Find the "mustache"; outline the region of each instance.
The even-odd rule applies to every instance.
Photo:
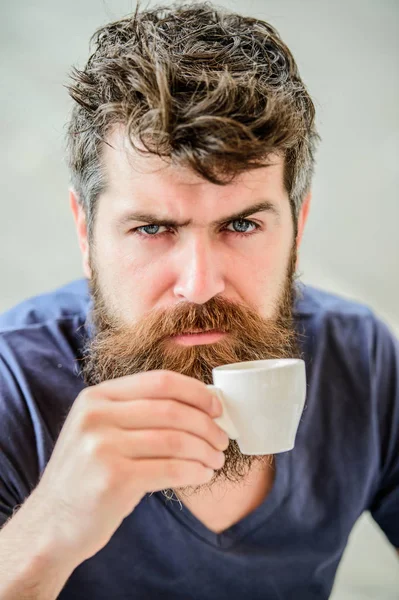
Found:
[[[173,307],[165,310],[153,310],[134,324],[122,324],[110,317],[110,313],[104,306],[104,301],[99,293],[94,306],[93,317],[96,330],[84,353],[84,366],[83,373],[87,382],[91,384],[128,374],[155,369],[167,369],[193,376],[209,384],[212,379],[211,372],[213,367],[241,361],[295,356],[296,352],[295,335],[289,303],[281,302],[277,317],[266,319],[261,317],[256,310],[223,298],[214,297],[204,305],[180,303]],[[227,332],[227,337],[211,345],[186,347],[173,344],[169,338],[195,330],[215,330]]]
[[[170,309],[161,311],[156,311],[147,318],[145,327],[154,330],[158,335],[160,341],[164,338],[194,332],[198,332],[215,330],[227,333],[235,333],[245,325],[247,327],[252,325],[251,321],[252,311],[243,305],[237,304],[223,298],[213,298],[205,304],[201,305],[182,303],[177,305]]]
[[[220,297],[213,297],[208,302],[201,304],[182,302],[166,309],[155,309],[145,315],[135,324],[122,326],[115,320],[110,318],[109,312],[105,310],[101,298],[96,298],[95,307],[91,316],[94,328],[98,333],[117,334],[122,334],[126,341],[129,334],[136,340],[145,339],[160,343],[170,337],[184,334],[211,331],[218,331],[226,333],[237,338],[253,336],[254,340],[258,338],[259,331],[265,327],[286,326],[291,325],[291,317],[290,304],[282,302],[282,307],[286,306],[286,310],[281,310],[275,319],[262,319],[256,310],[246,305]]]

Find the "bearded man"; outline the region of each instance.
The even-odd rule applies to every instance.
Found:
[[[66,139],[71,178],[70,200],[82,255],[85,278],[22,304],[2,316],[0,383],[0,524],[0,595],[2,599],[153,598],[224,600],[293,598],[300,600],[328,598],[350,532],[360,513],[369,509],[394,546],[399,547],[399,432],[398,347],[391,333],[368,308],[299,283],[296,276],[297,256],[309,210],[317,135],[314,106],[291,53],[271,24],[198,3],[136,12],[95,32],[93,52],[83,70],[74,69],[69,89],[74,104]],[[223,409],[209,387],[214,367],[237,362],[286,357],[304,358],[308,383],[306,403],[293,450],[271,455],[245,455],[215,422]]]

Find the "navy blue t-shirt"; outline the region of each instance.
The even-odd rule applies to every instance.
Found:
[[[276,477],[272,490],[261,505],[240,521],[220,534],[212,533],[183,505],[169,501],[160,493],[146,495],[137,507],[122,523],[105,548],[76,568],[59,596],[61,600],[167,599],[180,600],[321,600],[329,597],[338,564],[355,521],[364,510],[369,510],[392,544],[399,548],[399,347],[388,328],[365,306],[307,286],[301,286],[302,294],[295,307],[295,318],[305,358],[308,384],[306,403],[293,450],[276,455]],[[85,385],[79,375],[78,362],[87,332],[85,326],[89,302],[87,281],[79,280],[50,293],[26,301],[0,317],[0,524],[4,523],[32,491],[47,463],[62,425],[74,400]]]

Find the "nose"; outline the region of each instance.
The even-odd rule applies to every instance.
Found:
[[[192,238],[182,247],[177,259],[177,277],[174,289],[175,296],[186,301],[198,304],[204,304],[213,297],[223,292],[225,288],[224,280],[220,272],[220,262],[210,240],[200,234]]]

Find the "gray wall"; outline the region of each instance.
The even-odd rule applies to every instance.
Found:
[[[399,80],[398,39],[399,4],[397,0],[343,0],[339,1],[295,0],[226,1],[220,4],[269,20],[276,26],[292,50],[316,103],[319,127],[323,140],[319,151],[312,210],[301,253],[301,269],[305,281],[360,300],[370,305],[399,332],[399,282],[398,121]],[[20,0],[16,2],[3,2],[0,11],[1,138],[0,287],[0,310],[6,309],[26,297],[53,288],[81,275],[80,259],[67,200],[68,175],[63,160],[64,125],[70,105],[64,85],[70,64],[82,65],[87,56],[89,37],[96,27],[130,12],[135,3],[125,0],[72,0],[68,2]],[[336,598],[399,598],[399,563],[379,532],[373,529],[365,516],[355,530],[339,575]],[[374,557],[364,549],[375,543],[377,550]]]

